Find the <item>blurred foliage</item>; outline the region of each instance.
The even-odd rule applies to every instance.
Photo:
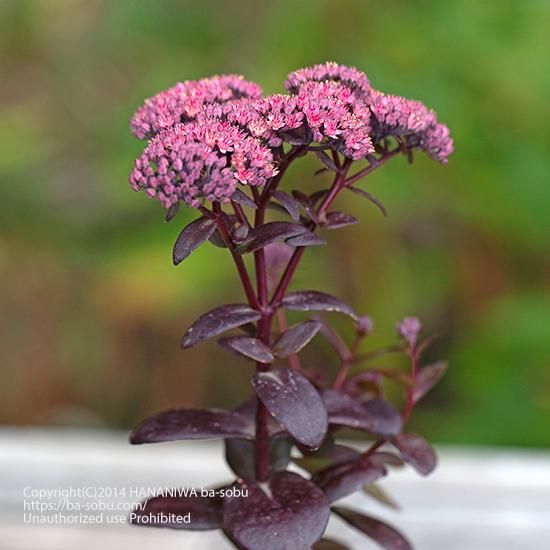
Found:
[[[440,336],[429,355],[449,358],[452,366],[444,381],[420,408],[413,427],[442,442],[550,445],[550,257],[548,245],[550,230],[550,125],[548,53],[550,3],[544,0],[376,2],[372,0],[197,1],[155,0],[3,0],[0,4],[0,184],[3,190],[0,205],[0,324],[3,383],[0,390],[0,419],[6,423],[72,423],[128,427],[151,410],[172,406],[231,405],[247,391],[250,369],[211,343],[182,354],[177,345],[183,330],[200,312],[223,301],[242,299],[226,253],[207,245],[176,269],[170,264],[171,245],[190,211],[164,225],[162,207],[129,189],[126,176],[142,145],[128,134],[128,119],[143,99],[179,80],[235,71],[261,83],[267,92],[280,91],[286,74],[297,67],[332,59],[364,69],[377,88],[426,101],[452,129],[457,151],[446,168],[419,156],[412,168],[401,158],[371,177],[367,185],[389,208],[388,220],[353,194],[339,203],[365,222],[327,236],[333,246],[308,253],[295,285],[327,289],[354,303],[377,320],[370,346],[393,341],[396,319],[415,312]],[[325,180],[311,178],[313,163],[306,160],[293,167],[292,176],[319,186]],[[335,358],[320,341],[305,362],[328,364]],[[334,319],[345,331],[352,329],[345,321]]]

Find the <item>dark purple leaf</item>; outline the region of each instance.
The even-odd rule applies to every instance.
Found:
[[[309,197],[304,193],[298,190],[291,191],[292,195],[297,202],[304,211],[312,221],[317,222],[317,214],[313,205]]]
[[[181,340],[181,346],[184,348],[189,348],[205,340],[216,336],[226,331],[257,320],[261,317],[260,313],[245,304],[228,304],[216,308],[206,313],[193,323]]]
[[[329,156],[326,152],[322,151],[316,151],[316,155],[326,168],[332,171],[338,171],[338,168],[335,163]]]
[[[322,225],[325,229],[336,229],[359,223],[358,220],[354,216],[341,212],[330,212],[325,215],[325,220]]]
[[[363,403],[363,404],[368,416],[372,419],[373,423],[372,431],[377,434],[387,436],[400,432],[402,428],[402,422],[401,415],[393,405],[382,399],[370,399]]]
[[[446,362],[440,361],[422,368],[417,374],[415,383],[413,389],[413,402],[415,403],[419,401],[425,394],[429,392],[432,387],[435,386],[444,374],[448,365]]]
[[[377,464],[398,467],[404,466],[403,460],[398,456],[392,453],[384,451],[380,451],[372,454],[371,457],[371,461]]]
[[[412,466],[422,475],[427,475],[433,471],[437,464],[437,457],[432,447],[425,439],[418,435],[413,433],[403,433],[391,438],[390,441],[399,451],[403,460]]]
[[[244,206],[246,206],[252,209],[257,209],[256,203],[247,195],[240,189],[236,189],[230,199]]]
[[[240,222],[236,215],[230,215],[222,212],[223,221],[226,227],[228,232],[231,233],[236,224]],[[227,248],[227,245],[217,228],[209,239],[212,244],[220,248]]]
[[[279,190],[273,191],[273,197],[279,202],[295,221],[298,221],[300,217],[299,206],[295,199],[288,194]]]
[[[332,511],[342,518],[343,520],[363,533],[387,550],[413,550],[409,541],[400,533],[394,528],[377,519],[364,515],[344,507],[333,507]]]
[[[359,317],[352,308],[334,296],[318,291],[311,290],[305,291],[290,292],[286,295],[281,302],[282,306],[287,309],[297,311],[326,311],[343,313],[351,317],[356,321]]]
[[[195,249],[212,236],[216,228],[214,220],[204,217],[200,217],[189,224],[181,231],[174,245],[173,252],[173,264],[177,265],[191,254]]]
[[[312,550],[350,550],[349,547],[339,542],[332,539],[324,538],[314,545]]]
[[[165,217],[165,222],[167,223],[171,221],[177,214],[179,210],[180,205],[179,201],[170,206],[167,211]]]
[[[334,465],[315,473],[312,477],[317,486],[321,488],[331,502],[335,501],[348,495],[353,493],[366,484],[370,484],[386,475],[387,471],[383,466],[375,464],[367,458],[362,456],[352,461]]]
[[[330,424],[363,430],[379,435],[388,436],[397,434],[401,431],[402,425],[401,415],[394,406],[380,399],[374,399],[364,402],[335,390],[325,390],[322,394],[323,401],[327,410]]]
[[[222,498],[218,497],[201,496],[201,489],[185,489],[173,489],[174,496],[159,496],[149,499],[133,511],[130,517],[132,524],[149,527],[153,526],[189,530],[207,530],[221,528],[223,523]],[[150,517],[167,518],[171,521],[167,523],[163,522],[151,523]],[[190,521],[186,518],[190,517]]]
[[[253,479],[255,476],[255,442],[243,439],[225,439],[225,457],[228,464],[236,475],[241,478]],[[290,440],[284,436],[271,437],[269,450],[270,458],[270,473],[285,470],[290,460],[290,455],[292,444]]]
[[[234,408],[233,411],[246,418],[251,426],[255,426],[258,398],[254,395]],[[283,434],[284,430],[276,420],[271,416],[268,417],[268,429],[270,437],[272,437]]]
[[[247,239],[236,247],[236,251],[241,254],[252,252],[263,248],[272,242],[284,240],[305,232],[306,230],[301,224],[277,221],[268,223],[254,228],[249,232]]]
[[[311,448],[319,448],[326,434],[327,428],[327,414],[320,396],[316,389],[303,375],[287,368],[281,368],[271,371],[257,373],[252,380],[252,384],[258,396],[270,412],[292,437],[304,445]]]
[[[378,207],[384,216],[387,216],[387,211],[382,202],[368,192],[362,189],[350,186],[345,188],[355,193],[366,198]]]
[[[335,465],[352,461],[358,458],[360,453],[354,449],[346,446],[332,443],[326,445],[325,441],[319,450],[306,455],[302,458],[294,458],[293,461],[299,466],[311,474]]]
[[[385,506],[394,510],[398,510],[401,508],[399,504],[386,491],[376,484],[372,483],[364,486],[363,491],[368,495],[379,503]]]
[[[131,444],[153,443],[180,440],[192,440],[211,439],[227,437],[235,437],[250,438],[254,437],[254,425],[244,416],[236,412],[217,409],[180,409],[176,410],[169,410],[150,417],[141,422],[135,430],[130,435]]]
[[[326,241],[311,231],[307,231],[301,234],[290,238],[285,241],[289,245],[297,247],[314,246],[322,245],[326,244]]]
[[[236,225],[235,225],[231,231],[231,238],[234,243],[240,243],[244,241],[248,236],[250,231],[249,226],[245,223],[241,223]]]
[[[209,239],[210,243],[219,248],[227,248],[227,246],[223,238],[219,232],[218,230],[215,230],[211,237]]]
[[[275,354],[280,357],[287,357],[292,354],[299,352],[302,349],[310,342],[320,329],[321,327],[320,323],[314,320],[311,320],[298,324],[292,326],[277,338],[272,347]]]
[[[326,497],[314,484],[298,475],[290,472],[280,472],[271,478],[266,487],[254,481],[239,480],[232,486],[241,491],[248,490],[248,497],[226,497],[224,501],[224,521],[225,529],[233,540],[243,548],[257,550],[310,550],[313,544],[319,540],[325,529],[330,513],[330,509]]]
[[[262,363],[272,363],[275,359],[271,350],[271,349],[258,339],[257,338],[242,336],[223,338],[218,342],[221,346],[234,352],[240,355]]]
[[[318,201],[323,198],[329,193],[329,189],[322,189],[316,191],[309,196],[309,201],[312,206],[315,206]]]

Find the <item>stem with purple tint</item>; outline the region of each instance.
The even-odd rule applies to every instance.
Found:
[[[317,213],[317,218],[322,220],[323,216],[334,201],[341,190],[351,185],[383,165],[386,161],[395,156],[402,150],[399,147],[384,154],[378,159],[362,170],[346,179],[347,173],[352,163],[349,159],[344,160],[343,164],[339,167],[332,185],[319,207]],[[291,257],[271,300],[272,307],[276,308],[282,299],[291,281],[293,275],[298,266],[305,249],[304,247],[298,247]],[[313,232],[318,224],[311,221],[308,228]]]
[[[254,264],[256,276],[256,291],[254,291],[242,258],[236,254],[219,205],[215,205],[214,214],[218,228],[232,255],[248,300],[251,306],[260,311],[262,316],[257,324],[256,337],[269,347],[273,317],[288,288],[305,250],[305,247],[297,247],[292,255],[270,300],[268,293],[265,253],[262,248],[254,253]],[[376,169],[389,159],[396,155],[401,150],[397,149],[384,154],[378,159],[367,167],[349,178],[347,176],[353,161],[346,159],[341,163],[335,154],[335,163],[338,168],[331,186],[316,211],[316,219],[322,221],[327,211],[333,203],[342,189],[352,184]],[[269,431],[268,427],[269,413],[261,400],[257,397],[255,438],[256,440],[255,467],[257,480],[266,480],[269,475]],[[254,199],[257,205],[253,227],[264,225],[266,208],[272,195],[290,164],[303,153],[304,148],[294,148],[282,159],[278,173],[265,187],[262,194],[252,187]],[[336,389],[341,388],[355,357],[361,340],[358,338],[353,345],[349,360],[344,361],[334,383]],[[233,201],[232,206],[241,223],[249,223],[240,205]],[[264,372],[270,369],[270,364],[257,362],[256,367],[257,372]],[[319,223],[312,220],[307,226],[310,231],[315,231]],[[291,368],[299,368],[299,363],[291,358]]]
[[[411,413],[414,406],[414,389],[416,385],[416,382],[419,364],[419,351],[416,343],[410,347],[409,353],[411,360],[411,383],[409,388],[407,392],[407,400],[402,414],[403,418],[403,423],[405,424],[410,416]]]
[[[219,203],[213,203],[214,216],[218,230],[231,254],[236,267],[249,304],[255,309],[259,309],[259,303],[253,288],[244,262],[241,256],[235,252],[235,248],[223,218],[223,214]]]
[[[256,275],[258,308],[262,315],[257,324],[257,337],[269,347],[273,315],[273,311],[269,303],[265,255],[264,250],[260,249],[254,253],[254,259]],[[265,481],[269,475],[269,430],[268,426],[269,414],[267,408],[257,396],[256,401],[256,440],[255,467],[257,480]],[[258,207],[255,214],[254,227],[263,225],[265,218],[265,210],[273,192],[292,161],[301,154],[301,148],[294,148],[282,161],[278,173],[265,188],[263,194],[253,193]],[[257,372],[264,372],[270,369],[270,364],[257,362],[256,367]]]

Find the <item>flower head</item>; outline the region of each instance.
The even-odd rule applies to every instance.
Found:
[[[397,325],[397,331],[398,335],[402,338],[411,346],[415,345],[419,334],[422,329],[422,325],[419,319],[415,317],[407,317],[400,321]]]
[[[372,91],[368,77],[364,73],[353,67],[342,65],[332,62],[328,62],[323,64],[318,64],[313,66],[300,69],[289,74],[285,83],[285,88],[295,94],[303,84],[307,82],[322,82],[333,81],[341,84],[351,91],[356,98],[361,99],[368,103]]]
[[[428,153],[430,157],[444,164],[448,163],[448,158],[452,153],[454,149],[453,139],[451,138],[449,129],[444,123],[437,123],[428,127],[428,128],[422,135],[420,144],[423,149]]]
[[[257,140],[245,134],[238,127],[212,118],[208,124],[181,123],[161,132],[151,140],[142,155],[138,158],[130,175],[130,184],[134,190],[145,190],[150,197],[156,197],[166,208],[180,200],[193,207],[199,206],[203,200],[227,202],[235,191],[238,183],[250,185],[263,185],[268,179],[276,174],[271,151]]]
[[[436,117],[433,111],[428,110],[426,106],[421,102],[394,95],[388,95],[377,92],[374,100],[370,107],[374,116],[374,120],[380,134],[384,136],[391,135],[399,135],[416,134],[425,131],[428,127],[436,122]]]
[[[438,123],[436,113],[429,109],[421,102],[394,95],[387,95],[380,92],[376,92],[370,108],[372,112],[373,131],[377,140],[390,136],[397,136],[405,140],[406,144],[422,148],[435,160],[446,163],[453,150],[453,142],[448,129],[444,124]]]
[[[146,100],[131,119],[131,128],[134,135],[140,139],[150,138],[163,129],[168,128],[180,122],[192,120],[200,111],[204,105],[215,103],[222,103],[232,100],[243,98],[257,98],[261,96],[262,91],[259,86],[237,75],[224,75],[193,81],[181,82],[170,88]]]

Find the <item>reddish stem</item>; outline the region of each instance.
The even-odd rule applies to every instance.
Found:
[[[419,361],[419,351],[415,343],[411,348],[409,352],[411,359],[411,384],[408,390],[407,395],[407,399],[402,415],[403,420],[403,424],[405,424],[409,418],[411,413],[414,406],[414,389],[416,385],[416,380],[418,371]]]
[[[358,334],[355,339],[350,349],[350,353],[348,357],[343,360],[340,368],[334,381],[333,386],[334,389],[339,390],[342,386],[346,379],[350,369],[353,363],[353,360],[357,353],[360,343],[364,339],[365,335],[360,335]]]
[[[248,301],[251,307],[260,310],[260,305],[253,288],[244,262],[241,256],[235,252],[235,247],[224,221],[221,208],[219,203],[213,202],[213,208],[215,215],[215,219],[218,230],[231,254],[235,264]]]
[[[264,250],[260,249],[254,253],[254,258],[256,274],[257,290],[259,306],[262,316],[257,325],[257,337],[265,344],[269,346],[270,341],[273,312],[269,305],[266,263]],[[268,423],[269,419],[269,412],[261,400],[257,398],[255,443],[256,447],[255,465],[256,477],[259,481],[264,481],[268,478],[270,469],[269,458],[269,448],[270,440]],[[291,162],[299,155],[300,149],[295,149],[282,161],[278,175],[267,184],[262,195],[253,187],[253,194],[258,206],[256,211],[254,223],[255,227],[261,226],[265,220],[265,210],[272,194]],[[270,364],[256,362],[256,372],[264,372],[269,370]]]
[[[386,153],[382,156],[375,162],[371,164],[362,170],[351,176],[345,182],[345,186],[350,186],[367,175],[375,170],[383,164],[388,160],[401,152],[401,148],[396,148]]]
[[[272,308],[277,308],[287,290],[291,280],[305,250],[305,247],[297,247],[290,259],[272,298],[271,302]],[[316,215],[316,219],[322,219],[323,215],[333,202],[341,189],[343,188],[347,171],[351,163],[347,158],[343,166],[337,173],[333,183],[329,191],[325,196],[318,209]],[[314,231],[317,225],[312,219],[307,226],[309,230]]]

